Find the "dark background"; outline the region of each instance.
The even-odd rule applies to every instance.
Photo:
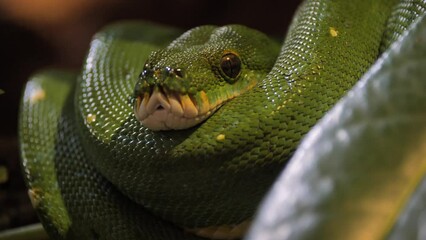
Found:
[[[7,172],[8,177],[4,179],[0,178],[0,230],[28,224],[37,221],[27,196],[19,163],[19,148],[17,134],[17,122],[20,97],[24,85],[31,74],[40,69],[55,67],[78,70],[82,64],[93,34],[106,24],[122,19],[140,19],[174,26],[185,29],[204,24],[214,24],[221,25],[233,23],[238,23],[252,27],[271,35],[280,37],[284,36],[288,25],[300,0],[284,1],[280,3],[273,1],[211,0],[178,0],[167,2],[151,0],[137,1],[125,0],[0,0],[0,89],[6,90],[4,94],[0,95],[0,172]]]

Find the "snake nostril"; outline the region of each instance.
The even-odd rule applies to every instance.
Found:
[[[178,76],[176,77],[182,78],[184,77],[184,73],[182,69],[180,68],[165,67],[163,71],[163,72],[166,77],[171,75],[174,76]]]
[[[146,79],[152,77],[154,73],[154,71],[150,69],[145,69],[140,73],[139,78],[140,79]]]
[[[184,77],[184,73],[182,69],[178,68],[177,69],[173,69],[175,70],[173,71],[175,75],[181,78],[182,78]]]

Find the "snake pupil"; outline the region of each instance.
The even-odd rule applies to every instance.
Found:
[[[237,77],[239,74],[241,70],[241,61],[239,57],[236,54],[232,53],[228,53],[223,56],[222,57],[220,64],[220,66],[224,74],[228,77],[233,79]]]

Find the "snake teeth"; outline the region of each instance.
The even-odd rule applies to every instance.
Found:
[[[143,97],[139,96],[136,101],[135,110],[135,116],[144,126],[154,131],[162,130],[181,129],[185,129],[193,126],[204,120],[210,113],[200,113],[197,105],[193,99],[187,94],[181,95],[174,93],[166,93],[160,89],[155,89],[151,94],[145,93]]]
[[[197,116],[198,115],[198,111],[194,103],[187,94],[182,96],[181,97],[181,104],[183,108],[184,113],[184,117],[189,118],[193,118]]]
[[[170,109],[173,114],[179,117],[183,117],[184,115],[184,111],[179,100],[175,97],[171,96],[169,97],[169,101],[171,108],[172,109]]]

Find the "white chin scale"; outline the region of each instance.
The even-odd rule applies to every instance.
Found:
[[[162,92],[158,90],[155,90],[151,95],[147,93],[143,97],[138,97],[135,106],[135,116],[142,124],[144,126],[153,131],[186,129],[196,125],[204,120],[210,113],[210,111],[204,112],[200,111],[195,104],[187,94],[186,95],[168,94],[167,96]]]

